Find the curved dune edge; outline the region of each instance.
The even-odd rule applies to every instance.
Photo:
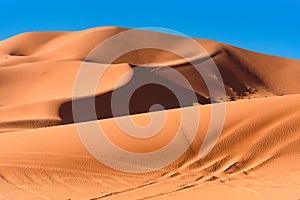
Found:
[[[32,127],[31,122],[41,119],[45,120],[45,128],[49,125],[48,121],[61,119],[64,124],[63,116],[73,115],[69,109],[60,114],[61,108],[64,104],[71,103],[75,81],[80,67],[87,67],[91,69],[90,73],[107,65],[104,57],[89,56],[90,52],[100,43],[112,36],[130,29],[115,27],[104,27],[75,32],[24,33],[0,42],[0,79],[2,87],[0,87],[0,132],[19,130],[11,121],[29,122],[26,127]],[[192,58],[204,58],[200,66],[206,68],[208,64],[204,59],[210,56],[220,71],[225,87],[227,101],[234,101],[238,100],[295,94],[300,93],[300,85],[298,75],[300,71],[300,61],[255,53],[224,44],[208,40],[194,39],[194,41],[203,47],[203,55],[197,55],[184,45],[186,39],[177,36],[167,35],[171,42],[170,49],[179,49]],[[100,96],[114,90],[117,82],[124,74],[129,73],[138,65],[143,65],[147,67],[149,63],[171,64],[171,67],[183,75],[189,82],[195,91],[202,99],[199,104],[211,102],[206,85],[202,77],[182,58],[169,52],[153,49],[143,49],[131,52],[122,56],[109,65],[96,89],[95,94],[85,94],[81,98],[96,95]],[[147,34],[156,38],[165,34],[145,31],[140,31],[140,35]],[[152,74],[166,78],[155,70]],[[151,93],[154,99],[160,95]],[[171,80],[174,84],[181,85],[175,80]],[[170,108],[177,107],[171,104]],[[73,120],[65,120],[69,123]],[[146,111],[142,109],[139,113]],[[103,117],[108,118],[109,114]]]
[[[168,52],[155,49],[144,49],[130,52],[118,58],[109,64],[106,57],[99,57],[89,54],[99,43],[112,36],[130,29],[115,27],[104,27],[75,32],[24,33],[0,42],[0,199],[156,199],[182,199],[187,198],[224,199],[299,199],[300,131],[300,78],[300,61],[256,53],[208,40],[193,39],[204,48],[202,54],[196,54],[184,45],[185,38],[169,35],[171,49],[181,49],[192,60],[197,60],[202,68],[208,67],[207,58],[211,57],[221,73],[226,92],[226,119],[224,128],[217,144],[205,158],[199,160],[198,155],[208,126],[213,104],[204,81],[187,60]],[[108,137],[117,145],[131,152],[144,153],[160,148],[170,141],[180,117],[181,110],[167,90],[152,85],[136,96],[132,114],[124,118],[132,117],[136,122],[144,125],[149,122],[148,107],[156,99],[166,106],[168,119],[166,126],[160,134],[150,139],[148,143],[130,138],[115,126],[109,109],[104,111],[110,101],[111,92],[124,88],[134,79],[135,69],[142,68],[157,78],[165,79],[189,96],[190,92],[175,80],[160,72],[165,64],[180,73],[188,80],[197,96],[200,111],[200,126],[193,144],[180,158],[170,165],[156,172],[145,174],[129,174],[116,171],[98,162],[86,149],[79,138],[72,116],[72,101],[74,85],[80,67],[88,67],[91,73],[96,73],[98,69],[108,67],[93,94],[87,93],[75,98],[80,101],[96,95],[96,106],[101,115],[96,122],[104,126]],[[138,33],[158,37],[161,33],[141,31]],[[117,85],[118,80],[127,75],[121,84]],[[190,106],[196,102],[187,101],[185,107]],[[82,123],[91,123],[90,118],[85,118]],[[143,104],[139,103],[144,96]]]
[[[298,182],[300,174],[298,168],[300,161],[299,157],[300,147],[299,133],[300,125],[299,94],[289,96],[231,102],[227,103],[227,110],[225,126],[221,136],[217,144],[207,157],[201,160],[195,157],[199,146],[199,141],[203,141],[203,129],[208,123],[207,119],[210,114],[210,105],[200,106],[200,111],[202,116],[201,127],[191,148],[178,160],[173,164],[159,171],[141,176],[118,172],[103,165],[93,158],[85,149],[81,143],[74,125],[68,125],[8,133],[1,133],[0,138],[0,187],[5,189],[0,193],[2,198],[15,199],[21,196],[25,199],[98,199],[105,198],[122,199],[126,198],[157,199],[165,198],[180,199],[184,197],[221,197],[240,197],[251,199],[255,196],[259,199],[280,199],[284,193],[287,199],[297,197],[299,186]],[[107,119],[98,122],[111,126],[112,119]],[[171,112],[173,117],[179,114],[177,109],[166,112]],[[138,118],[146,114],[132,116]],[[110,137],[119,137],[117,134]]]

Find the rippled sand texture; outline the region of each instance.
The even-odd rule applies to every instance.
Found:
[[[167,88],[154,84],[149,84],[139,89],[133,96],[130,103],[130,116],[120,111],[117,116],[131,117],[135,121],[141,124],[149,123],[148,109],[154,104],[162,104],[166,109],[167,121],[161,132],[146,143],[140,139],[133,139],[126,135],[116,126],[110,106],[112,91],[125,90],[137,76],[153,77],[166,81],[187,97],[183,107],[189,107],[196,103],[189,99],[189,95],[196,95],[201,116],[196,136],[192,144],[182,156],[167,167],[150,173],[138,174],[121,172],[110,168],[95,159],[86,149],[82,143],[76,129],[72,113],[72,96],[77,73],[82,65],[96,70],[106,65],[106,58],[92,56],[86,59],[90,52],[102,41],[128,29],[113,27],[105,27],[76,32],[25,33],[0,42],[0,199],[73,199],[235,199],[300,199],[300,61],[256,53],[208,40],[194,39],[205,49],[220,71],[225,86],[226,96],[226,114],[225,123],[217,143],[207,156],[200,159],[198,155],[208,127],[214,101],[210,96],[203,80],[186,60],[169,52],[152,49],[143,49],[130,52],[114,60],[104,73],[95,91],[95,110],[97,114],[97,123],[103,126],[108,137],[117,145],[125,150],[138,153],[151,151],[161,148],[173,138],[182,109],[175,97]],[[193,91],[188,90],[177,82],[155,75],[155,67],[146,65],[150,63],[158,63],[170,66],[182,74],[192,85]],[[175,43],[170,48],[179,48],[184,52],[190,52],[189,47]],[[116,84],[125,74],[130,75],[117,89]],[[80,121],[89,125],[92,119],[86,115]],[[89,95],[75,100],[80,102],[93,97]],[[202,55],[191,55],[201,58],[204,66],[206,57]],[[181,41],[180,37],[169,35],[171,39]],[[141,76],[137,71],[142,68]],[[161,33],[150,33],[156,35]]]

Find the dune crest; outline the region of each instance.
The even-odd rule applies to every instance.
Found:
[[[115,27],[104,27],[75,32],[50,32],[21,34],[0,42],[0,199],[161,199],[204,198],[283,199],[299,199],[300,129],[300,61],[257,53],[209,40],[192,39],[203,48],[203,54],[195,54],[185,43],[185,38],[156,32],[139,31],[140,36],[167,37],[170,42],[168,48],[175,51],[179,49],[188,57],[184,58],[169,51],[148,48],[131,51],[117,58],[111,64],[106,57],[91,53],[100,43],[115,35],[131,29]],[[116,145],[130,152],[143,153],[161,148],[167,143],[171,141],[180,120],[182,110],[193,106],[199,109],[200,119],[195,138],[189,148],[173,163],[157,171],[143,174],[133,174],[117,171],[96,160],[86,149],[77,132],[72,105],[77,104],[84,104],[95,98],[95,107],[96,119],[89,114],[83,115],[77,122],[88,124],[93,121],[101,125],[106,129],[107,137]],[[214,105],[219,102],[211,96],[204,79],[192,66],[190,60],[197,62],[201,68],[211,67],[208,60],[213,61],[220,73],[226,94],[225,100],[226,109],[225,122],[219,139],[208,155],[201,159],[197,156],[209,125]],[[167,120],[164,128],[147,143],[142,139],[133,139],[113,122],[116,117],[131,118],[138,123],[145,125],[150,122],[148,111],[155,112],[166,109]],[[87,93],[74,99],[74,85],[80,67],[87,67],[92,74],[103,68],[103,74],[93,94]],[[154,80],[167,86],[166,87],[153,83],[138,88],[132,95],[128,106],[129,114],[121,108],[114,113],[111,104],[114,92],[125,93],[139,80]],[[172,76],[172,70],[182,75],[192,87],[186,87],[177,79]],[[184,97],[181,103],[170,88],[179,92]],[[124,45],[129,45],[134,42],[124,39]],[[117,46],[105,49],[113,52]],[[162,107],[152,106],[159,103]],[[119,159],[127,164],[125,159]]]

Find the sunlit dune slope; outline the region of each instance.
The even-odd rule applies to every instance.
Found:
[[[300,61],[257,53],[209,40],[192,39],[192,43],[199,45],[200,51],[195,51],[187,38],[155,32],[139,30],[134,35],[135,40],[121,37],[120,42],[96,51],[97,47],[107,40],[132,29],[113,27],[104,27],[75,32],[24,33],[0,42],[0,199],[63,199],[185,199],[300,199],[300,175]],[[92,124],[102,127],[108,139],[114,144],[131,153],[141,154],[161,149],[172,140],[178,129],[187,136],[193,131],[189,126],[184,129],[179,126],[183,110],[198,108],[199,119],[190,116],[188,122],[200,120],[191,144],[183,154],[168,166],[148,173],[139,174],[122,172],[107,166],[97,160],[85,146],[78,132],[76,121],[88,127],[84,134],[92,134]],[[156,115],[164,112],[167,118],[159,134],[147,139],[131,137],[115,123],[116,119],[131,119],[138,124],[145,125],[151,122],[151,114]],[[223,101],[226,109],[224,126],[216,143],[206,157],[199,157],[207,132],[214,107]],[[216,65],[222,79],[208,73],[209,79],[224,83],[225,98],[221,99],[215,98],[210,92],[204,77],[194,67],[195,62],[200,69],[208,69]],[[87,68],[91,74],[103,73],[92,91],[74,97],[79,71]],[[148,40],[167,44],[168,50],[149,48],[132,50],[111,60],[108,55],[121,49]],[[113,113],[112,102],[126,102],[123,98],[112,99],[114,94],[119,93],[124,96],[138,83],[149,79],[151,83],[138,87],[132,94],[128,104]],[[85,107],[91,100],[95,100],[95,116],[84,112]],[[74,104],[82,105],[83,111],[79,119],[74,120]],[[191,87],[187,87],[171,74],[175,71],[184,77]],[[122,157],[116,161],[134,167],[126,158]],[[113,152],[106,148],[103,153],[109,161]],[[180,102],[174,91],[179,92],[182,98]],[[91,83],[89,76],[84,82]],[[174,52],[180,52],[185,56],[180,56]],[[159,41],[162,36],[165,40]],[[160,159],[166,160],[168,156]]]

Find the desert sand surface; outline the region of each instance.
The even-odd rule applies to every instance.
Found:
[[[64,200],[87,199],[249,199],[285,199],[296,200],[300,198],[300,61],[257,53],[209,40],[193,39],[205,49],[204,55],[194,55],[190,48],[184,45],[182,37],[154,32],[144,31],[138,32],[143,36],[148,35],[169,37],[171,42],[170,49],[179,49],[192,59],[197,58],[203,68],[208,66],[206,60],[211,58],[220,72],[224,84],[226,113],[221,134],[211,151],[203,158],[198,157],[212,114],[213,106],[219,104],[218,100],[212,98],[203,78],[197,73],[188,60],[171,52],[155,49],[140,49],[129,52],[117,58],[110,64],[105,56],[95,56],[90,53],[98,44],[114,35],[130,30],[125,28],[111,27],[103,27],[74,32],[54,32],[24,33],[0,42],[0,199],[29,199],[60,199]],[[196,107],[201,117],[192,144],[182,155],[168,166],[146,173],[128,173],[111,168],[97,160],[87,149],[83,143],[76,127],[77,122],[89,128],[92,122],[99,124],[113,143],[129,152],[140,153],[150,152],[159,149],[172,140],[178,126],[182,110]],[[165,112],[167,119],[160,133],[146,140],[129,137],[115,123],[116,118],[130,118],[138,124],[149,124],[149,108],[155,104],[161,104],[166,110],[154,109],[153,113]],[[148,84],[137,89],[130,100],[128,114],[123,109],[113,113],[110,104],[114,91],[125,92],[139,77],[160,81],[180,92],[185,97],[182,105],[168,88],[155,84]],[[107,66],[93,94],[85,94],[73,100],[75,83],[79,70],[82,66],[88,68],[91,73]],[[96,119],[89,115],[84,115],[78,120],[74,120],[72,107],[73,103],[83,104],[91,98],[95,99]],[[186,88],[169,75],[157,73],[157,67],[151,63],[166,65],[180,73],[190,84],[193,90]],[[128,39],[124,46],[135,42]],[[106,50],[113,51],[117,45]]]

